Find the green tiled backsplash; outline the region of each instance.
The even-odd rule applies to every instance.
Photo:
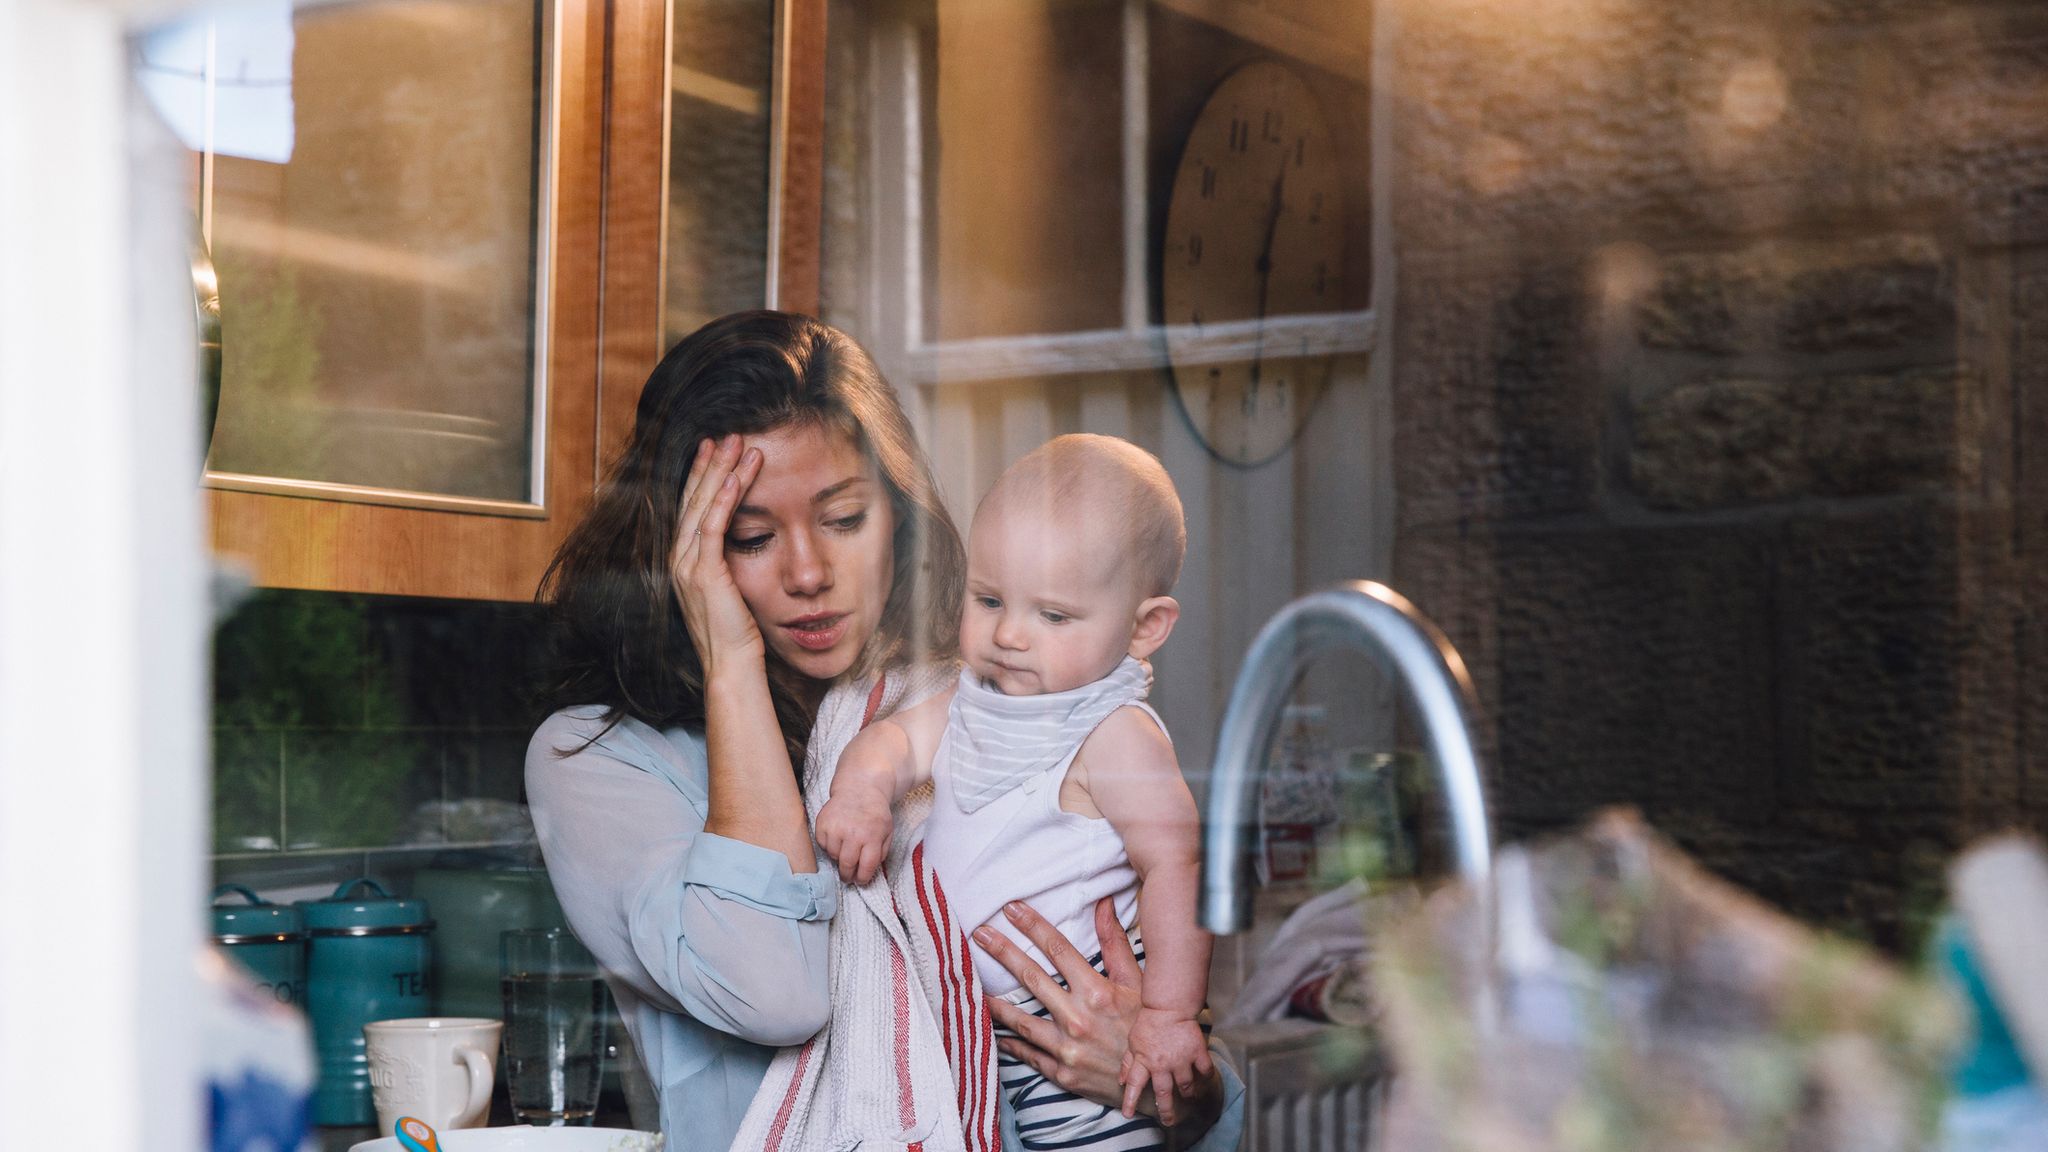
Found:
[[[296,873],[315,861],[289,858],[357,853],[409,855],[437,845],[501,841],[502,806],[523,801],[523,755],[540,715],[530,698],[542,613],[536,606],[260,590],[218,629],[215,646],[213,849],[219,874]]]

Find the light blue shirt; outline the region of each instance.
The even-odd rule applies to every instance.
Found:
[[[838,882],[829,872],[795,873],[782,853],[707,832],[708,767],[702,733],[682,728],[661,731],[627,718],[592,743],[603,727],[602,708],[561,710],[543,722],[527,749],[526,782],[534,825],[556,890],[572,928],[600,963],[658,1097],[670,1149],[723,1152],[730,1144],[777,1048],[806,1041],[829,1018],[829,920],[836,910]],[[1243,1085],[1219,1057],[1226,1088],[1226,1111],[1195,1152],[1229,1152],[1237,1146],[1243,1125]],[[1002,1142],[1012,1152],[1021,1148],[1006,1106]]]

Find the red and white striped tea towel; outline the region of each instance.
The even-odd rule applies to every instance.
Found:
[[[830,934],[832,1019],[810,1042],[777,1052],[732,1146],[735,1152],[844,1152],[857,1146],[925,1152],[999,1152],[993,1029],[970,956],[967,927],[956,923],[922,851],[922,829],[932,801],[928,784],[906,797],[896,809],[896,830],[883,870],[864,888],[844,887]],[[813,820],[827,797],[840,752],[867,722],[923,700],[952,683],[957,671],[950,664],[891,669],[884,678],[841,685],[826,696],[813,729],[804,769],[806,805]],[[821,853],[820,870],[837,870]]]

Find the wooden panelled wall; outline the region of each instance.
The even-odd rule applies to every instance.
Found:
[[[1369,362],[1363,357],[1340,362],[1334,383],[1292,453],[1252,471],[1220,467],[1189,431],[1155,372],[932,386],[926,437],[939,480],[962,531],[970,526],[975,503],[1007,465],[1051,436],[1079,431],[1121,436],[1157,455],[1175,481],[1187,518],[1188,553],[1176,594],[1184,613],[1173,637],[1158,659],[1154,701],[1174,734],[1183,767],[1198,777],[1206,772],[1219,715],[1240,661],[1258,627],[1297,593],[1338,580],[1380,576],[1387,572],[1388,512],[1367,496],[1380,467],[1370,446],[1384,437]],[[1339,738],[1375,735],[1374,719],[1333,716]]]

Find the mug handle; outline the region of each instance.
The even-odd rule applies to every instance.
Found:
[[[494,1082],[494,1071],[489,1057],[475,1046],[461,1045],[455,1051],[466,1067],[469,1086],[465,1105],[456,1122],[450,1127],[463,1128],[479,1126],[487,1111]]]

